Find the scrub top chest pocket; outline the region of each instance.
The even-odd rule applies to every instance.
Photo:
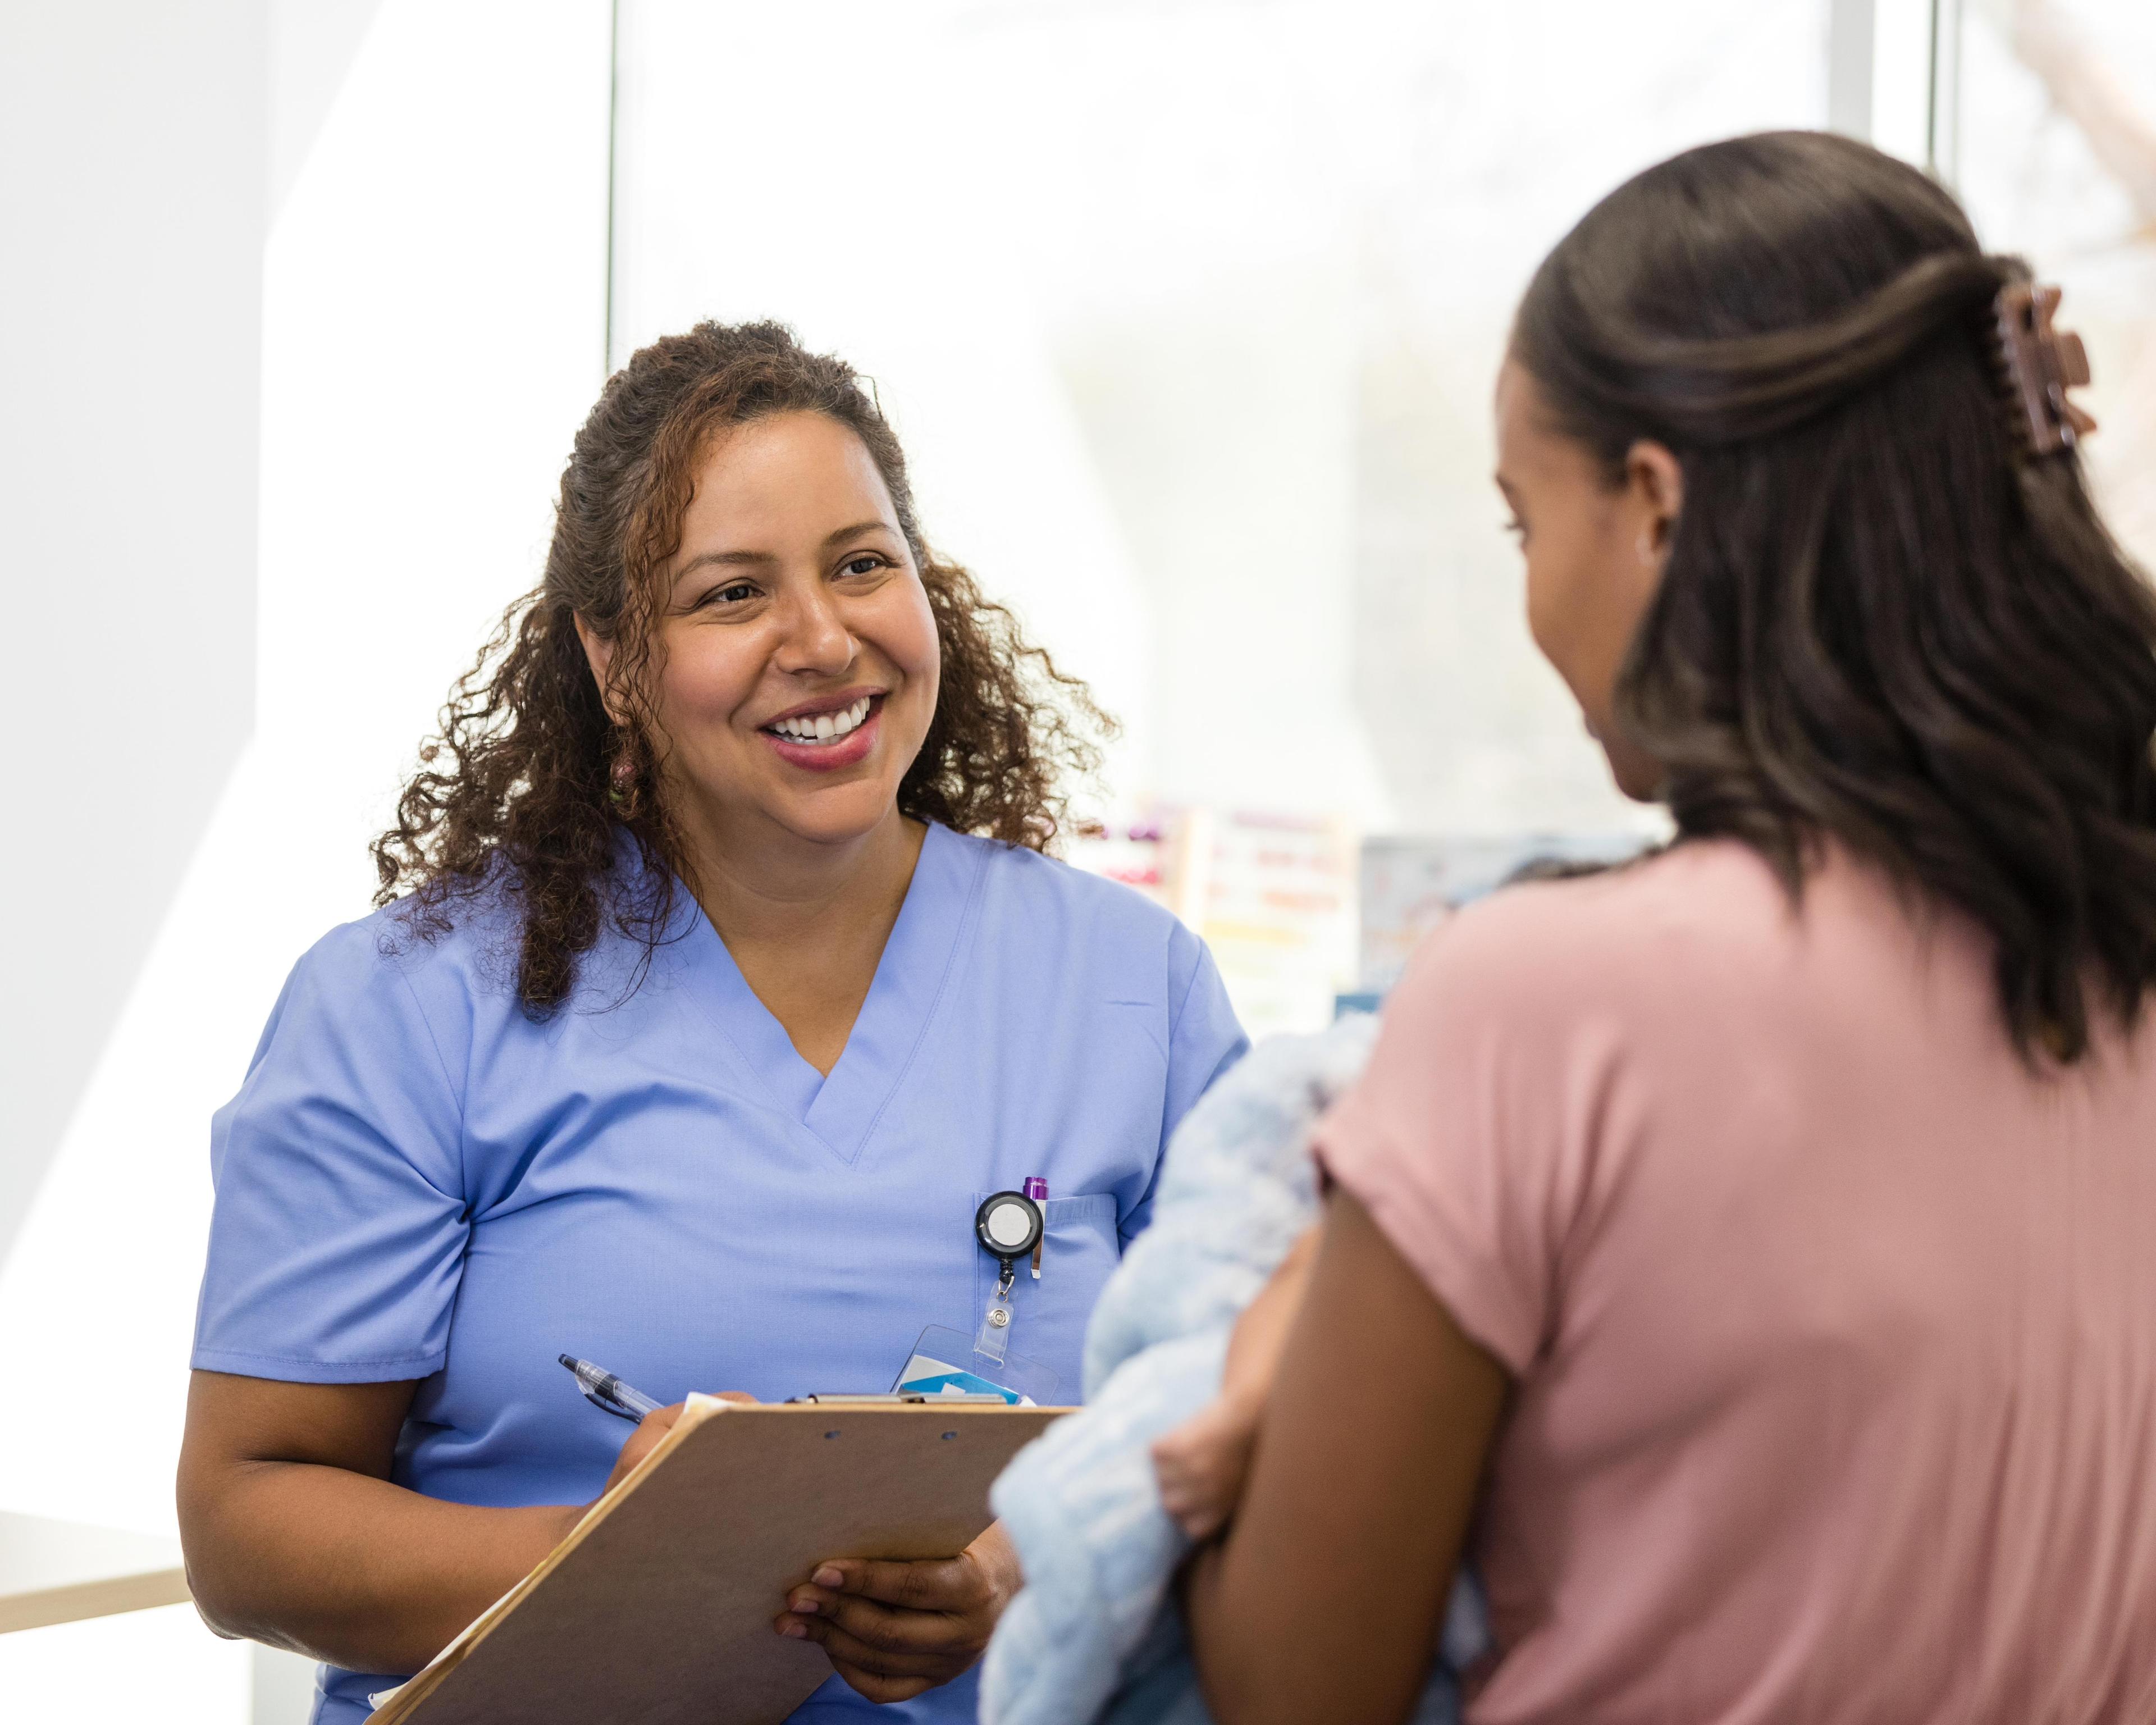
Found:
[[[1077,1401],[1081,1391],[1074,1367],[1081,1356],[1085,1328],[1102,1288],[1120,1259],[1116,1199],[1108,1194],[1043,1199],[1040,1204],[1045,1229],[1040,1280],[1031,1277],[1029,1257],[1014,1266],[1017,1271],[1008,1301],[1013,1313],[1008,1341],[1010,1352],[1040,1362],[1071,1362],[1073,1368],[1055,1393],[1061,1400]],[[997,1291],[1001,1267],[997,1259],[969,1240],[976,1261],[973,1302],[966,1319],[965,1333],[971,1335]],[[976,1209],[993,1194],[983,1189],[972,1196]]]

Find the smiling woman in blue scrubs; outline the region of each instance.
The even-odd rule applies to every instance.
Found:
[[[706,1389],[765,1398],[889,1387],[925,1327],[978,1327],[998,1275],[972,1225],[981,1200],[1036,1176],[1048,1185],[1040,1278],[1019,1271],[1008,1347],[1076,1397],[1084,1323],[1123,1246],[1145,1224],[1167,1136],[1245,1043],[1203,944],[1142,897],[1049,860],[1058,772],[1085,754],[1063,706],[1084,701],[921,536],[896,439],[850,370],[768,326],[703,326],[646,349],[608,384],[566,470],[546,579],[460,692],[378,850],[386,907],[325,937],[293,971],[238,1095],[213,1123],[214,1211],[179,1493],[192,1585],[209,1623],[326,1661],[318,1721],[352,1722],[539,1560],[669,1417],[627,1429],[580,1398],[557,1354],[587,1356],[665,1402]],[[958,1560],[908,1565],[839,1563],[774,1606],[774,1631],[819,1640],[835,1674],[794,1717],[835,1722],[888,1702],[902,1718],[971,1718],[973,1661],[1019,1579],[1011,1548],[994,1528]]]

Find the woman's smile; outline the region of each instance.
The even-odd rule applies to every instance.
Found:
[[[845,692],[800,706],[758,728],[777,756],[788,764],[814,772],[829,772],[859,764],[872,755],[880,738],[884,691],[855,694]]]

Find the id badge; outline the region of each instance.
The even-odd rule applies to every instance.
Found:
[[[1055,1370],[1006,1350],[999,1358],[977,1349],[973,1338],[949,1327],[932,1326],[923,1331],[893,1387],[896,1392],[934,1396],[987,1393],[999,1394],[1010,1405],[1033,1406],[1051,1402],[1060,1378]]]

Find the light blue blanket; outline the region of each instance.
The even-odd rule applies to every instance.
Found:
[[[1084,1370],[1086,1404],[1019,1455],[994,1486],[991,1501],[1018,1548],[1028,1582],[1005,1613],[984,1660],[979,1718],[993,1725],[1209,1725],[1169,1588],[1191,1544],[1161,1507],[1149,1455],[1151,1441],[1200,1409],[1216,1394],[1231,1325],[1317,1212],[1311,1133],[1322,1111],[1360,1070],[1376,1035],[1376,1019],[1358,1014],[1317,1035],[1268,1039],[1204,1096],[1173,1135],[1157,1194],[1153,1220],[1108,1282],[1088,1329]],[[1454,1589],[1436,1671],[1414,1717],[1415,1725],[1453,1725],[1459,1714],[1457,1672],[1484,1650],[1487,1636],[1477,1592],[1465,1578]]]

